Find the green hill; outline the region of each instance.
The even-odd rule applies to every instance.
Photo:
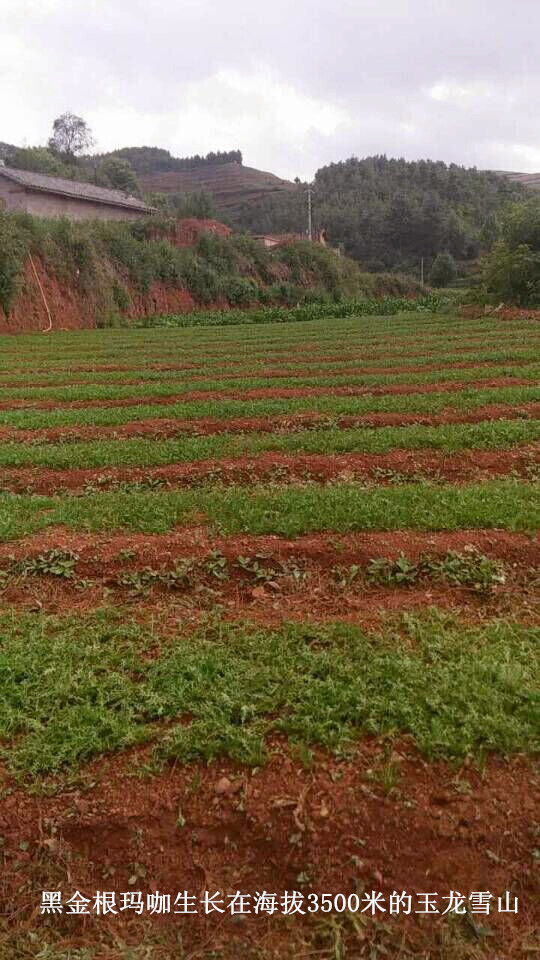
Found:
[[[397,269],[416,272],[422,257],[428,270],[438,252],[447,251],[464,265],[475,260],[483,249],[490,247],[498,232],[498,219],[507,202],[523,197],[526,188],[494,173],[426,160],[411,162],[378,155],[360,160],[355,158],[323,167],[317,171],[314,180],[314,223],[326,229],[332,242],[341,244],[347,254],[362,262],[369,270]],[[305,227],[306,217],[305,185],[299,185],[296,189],[241,206],[236,222],[245,229],[256,232],[279,232],[298,231]]]

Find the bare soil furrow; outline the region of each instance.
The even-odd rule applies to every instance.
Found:
[[[50,495],[65,492],[79,493],[89,488],[105,489],[125,483],[169,487],[189,487],[214,481],[224,484],[246,484],[269,480],[284,482],[303,480],[323,482],[347,479],[375,481],[379,484],[393,484],[397,482],[414,482],[420,479],[437,480],[456,483],[514,475],[527,480],[540,469],[540,447],[528,445],[503,451],[467,450],[450,455],[428,450],[396,450],[386,454],[363,454],[359,453],[328,455],[267,452],[257,456],[198,461],[157,467],[96,468],[57,470],[32,467],[3,469],[0,475],[0,483],[3,490]]]
[[[173,765],[143,781],[135,774],[151,756],[151,746],[139,748],[86,765],[82,789],[66,788],[53,796],[33,795],[14,783],[0,809],[0,824],[5,834],[2,906],[4,914],[28,923],[44,889],[55,889],[59,878],[88,897],[103,887],[118,894],[131,889],[133,864],[145,864],[144,874],[137,877],[137,890],[168,892],[187,889],[199,898],[203,889],[219,890],[224,900],[238,889],[251,895],[256,889],[282,893],[298,889],[298,877],[309,863],[309,892],[347,895],[360,889],[380,891],[387,901],[393,890],[415,892],[428,889],[446,897],[452,891],[490,890],[496,898],[507,889],[519,897],[519,914],[501,913],[494,907],[488,919],[490,938],[496,938],[497,954],[511,960],[525,956],[540,918],[537,882],[530,854],[531,824],[538,816],[536,775],[528,761],[518,758],[488,757],[480,771],[470,764],[457,767],[441,762],[428,763],[404,736],[393,743],[390,760],[382,742],[366,736],[346,760],[316,748],[308,769],[280,738],[273,739],[269,764],[252,773],[230,761]],[[246,913],[241,925],[229,914],[171,914],[151,917],[162,948],[175,956],[179,941],[193,958],[216,951],[225,960],[236,960],[246,952],[272,957],[324,955],[317,945],[328,942],[320,915],[298,914],[288,919]],[[389,956],[433,956],[433,944],[447,942],[449,921],[445,916],[417,917],[415,900],[405,928],[402,918],[384,914],[384,921],[362,920],[357,938],[352,925],[342,924],[348,955],[361,957],[373,938]],[[112,942],[135,945],[144,942],[145,924],[132,910],[104,917],[88,917],[75,929],[67,917],[55,917],[55,928],[65,936],[64,944],[102,942],[106,931]],[[391,760],[397,774],[394,789],[385,788],[383,773]],[[21,868],[33,882],[21,883]],[[180,809],[186,829],[177,826]]]

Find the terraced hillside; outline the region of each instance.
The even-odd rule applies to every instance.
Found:
[[[234,162],[212,165],[208,164],[183,170],[157,171],[140,175],[140,179],[145,191],[167,193],[184,192],[189,193],[204,190],[211,194],[219,211],[234,211],[239,205],[263,198],[276,193],[295,189],[295,184],[272,174]]]
[[[540,173],[524,173],[500,171],[501,175],[506,177],[511,181],[522,185],[531,190],[540,190]]]
[[[538,328],[533,321],[404,314],[396,316],[241,326],[88,331],[0,340],[0,732],[3,756],[0,819],[4,865],[1,890],[0,955],[19,960],[151,960],[309,957],[465,960],[525,957],[540,923],[537,873],[539,792],[532,758],[538,745],[538,610],[540,418]],[[55,911],[42,911],[43,891],[55,894]]]

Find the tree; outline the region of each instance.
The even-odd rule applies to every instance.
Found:
[[[513,248],[503,242],[499,242],[489,257],[485,258],[483,273],[485,285],[487,292],[493,299],[522,306],[540,306],[540,252],[535,252],[527,244],[520,244]]]
[[[53,127],[53,136],[49,139],[48,146],[51,151],[69,162],[73,162],[77,155],[89,150],[94,143],[92,132],[84,119],[69,112],[67,112],[54,120]]]
[[[97,183],[103,186],[119,190],[131,195],[140,195],[141,191],[141,187],[137,177],[129,161],[118,157],[110,156],[101,161],[96,170],[96,179]]]
[[[438,287],[447,287],[455,280],[457,271],[455,261],[450,253],[439,253],[433,263],[430,274],[430,280],[432,285]]]
[[[183,193],[177,192],[165,194],[161,193],[152,193],[149,198],[152,205],[156,207],[167,216],[177,218],[216,219],[218,215],[212,195],[203,190],[190,193]]]
[[[502,239],[482,262],[484,290],[489,297],[522,306],[533,306],[540,305],[540,198],[536,197],[522,203],[514,204],[507,210],[502,223]]]
[[[525,202],[512,205],[507,211],[503,220],[502,235],[505,242],[514,247],[520,244],[526,244],[533,250],[540,252],[540,197],[535,197]]]

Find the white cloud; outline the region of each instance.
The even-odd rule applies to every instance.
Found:
[[[532,108],[540,96],[540,64],[537,41],[540,25],[539,0],[520,0],[514,16],[508,13],[508,0],[390,0],[295,0],[275,0],[270,4],[255,0],[152,0],[92,0],[0,0],[3,21],[0,37],[0,141],[36,143],[47,140],[54,117],[68,109],[87,117],[102,150],[124,145],[159,145],[181,155],[233,148],[242,148],[246,163],[287,176],[311,176],[319,165],[355,154],[384,153],[412,158],[423,156],[485,167],[539,169],[540,115]]]
[[[233,69],[221,71],[199,82],[188,84],[173,91],[167,113],[140,112],[110,91],[109,104],[90,112],[88,118],[97,139],[97,149],[101,151],[112,149],[121,143],[133,145],[165,144],[176,154],[205,153],[215,149],[242,149],[252,164],[268,165],[268,149],[277,154],[281,144],[284,154],[293,145],[295,158],[281,166],[289,176],[312,173],[313,159],[303,157],[313,137],[329,138],[340,128],[351,122],[348,113],[340,106],[300,93],[269,70],[246,73]]]

